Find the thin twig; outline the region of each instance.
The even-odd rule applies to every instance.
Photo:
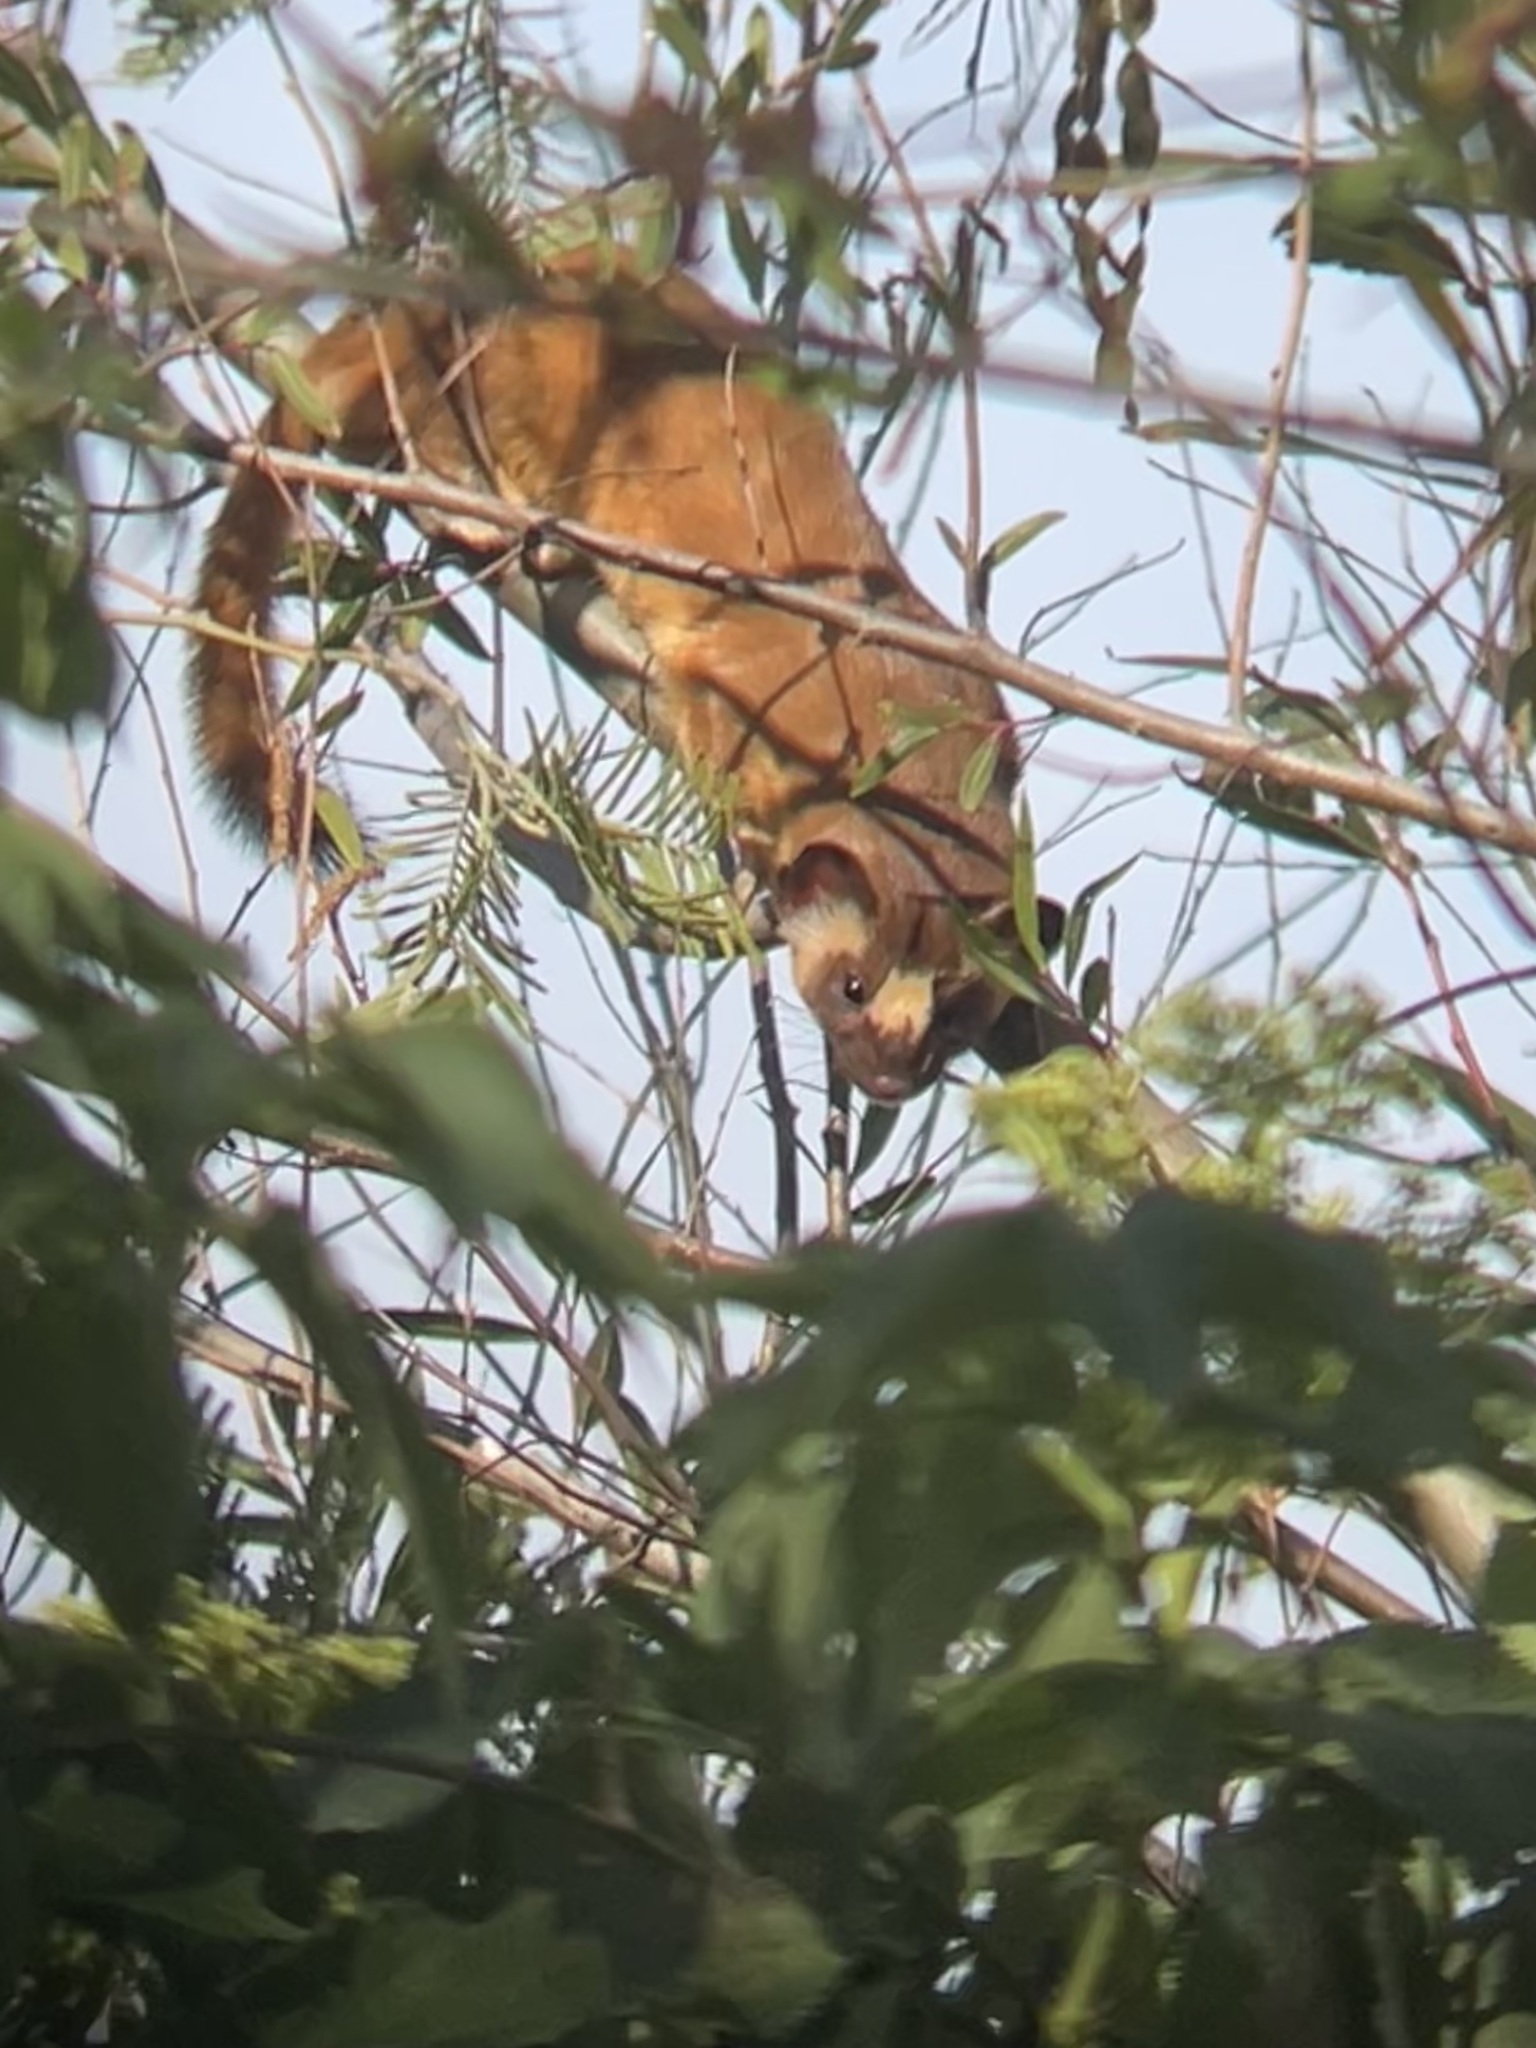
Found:
[[[1278,362],[1272,372],[1273,414],[1260,456],[1257,490],[1239,568],[1228,650],[1229,716],[1235,728],[1246,727],[1245,700],[1259,568],[1271,516],[1286,437],[1284,423],[1291,388],[1304,336],[1310,289],[1313,209],[1311,183],[1316,137],[1316,96],[1312,66],[1310,22],[1304,9],[1299,15],[1302,128],[1298,174],[1302,186],[1293,217],[1291,294]]]
[[[621,1503],[595,1496],[527,1454],[482,1439],[468,1444],[455,1435],[434,1432],[428,1420],[425,1432],[435,1448],[460,1466],[468,1482],[517,1501],[602,1547],[621,1570],[675,1590],[692,1584],[696,1568],[692,1555],[670,1539],[662,1539]],[[323,1375],[296,1356],[210,1318],[188,1312],[178,1318],[178,1336],[187,1353],[211,1369],[333,1416],[347,1413],[347,1403],[324,1380]]]

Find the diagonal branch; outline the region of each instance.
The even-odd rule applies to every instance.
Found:
[[[1384,769],[1303,755],[1205,720],[1126,698],[1011,653],[985,636],[916,622],[872,606],[855,604],[779,579],[740,572],[678,550],[648,545],[425,476],[385,473],[240,441],[223,451],[236,466],[264,469],[282,479],[363,494],[440,516],[445,533],[476,527],[505,533],[511,541],[553,540],[594,561],[662,577],[806,618],[864,640],[996,680],[1068,715],[1202,759],[1236,775],[1258,776],[1511,853],[1536,855],[1536,819],[1516,811],[1431,793]],[[631,676],[615,699],[622,710],[664,746],[669,735],[657,723],[655,698]]]

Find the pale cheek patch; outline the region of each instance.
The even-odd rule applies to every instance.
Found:
[[[934,1012],[934,984],[931,974],[899,971],[890,974],[876,992],[865,1013],[873,1032],[881,1039],[920,1045],[930,1030]]]
[[[870,944],[869,920],[859,907],[845,899],[819,899],[780,918],[782,934],[791,948],[796,981],[804,996],[808,982],[814,985],[823,963],[840,958],[858,959]]]

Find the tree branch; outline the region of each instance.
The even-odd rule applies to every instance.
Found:
[[[1026,693],[1055,710],[1205,760],[1238,775],[1260,776],[1507,852],[1536,855],[1536,818],[1474,802],[1436,796],[1385,770],[1313,757],[1255,740],[1230,728],[1129,699],[1008,652],[987,637],[920,623],[876,607],[846,602],[790,582],[736,571],[679,550],[637,543],[577,522],[423,476],[386,473],[240,441],[223,451],[239,467],[263,468],[286,480],[367,495],[440,516],[444,531],[463,545],[482,547],[485,528],[519,542],[533,537],[557,542],[593,560],[673,580],[812,620],[865,641],[977,674]],[[644,685],[635,706],[639,728],[667,745],[654,694]],[[620,696],[631,694],[638,679],[630,676]]]

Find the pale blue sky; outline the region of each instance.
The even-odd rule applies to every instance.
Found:
[[[1123,432],[1114,405],[1041,403],[993,394],[985,416],[987,526],[992,532],[1049,507],[1067,518],[1011,564],[996,588],[993,625],[1011,643],[1041,606],[1178,544],[1174,558],[1108,589],[1043,650],[1043,657],[1117,691],[1144,686],[1151,672],[1130,660],[1151,653],[1216,654],[1222,641],[1187,493],[1156,471],[1163,455]],[[258,30],[237,34],[177,95],[118,83],[113,11],[100,0],[80,0],[72,12],[72,56],[99,112],[139,127],[178,206],[232,247],[264,258],[336,245],[335,218],[315,137]],[[1142,863],[1117,893],[1120,1008],[1127,1015],[1157,975],[1205,803],[1175,783],[1167,757],[1078,726],[1053,737],[1029,779],[1046,887],[1063,897],[1136,851]],[[1168,200],[1158,210],[1140,334],[1160,339],[1186,380],[1262,392],[1276,355],[1294,278],[1271,227],[1292,196],[1276,182],[1246,191]],[[1318,403],[1461,423],[1458,389],[1386,284],[1324,272],[1315,279],[1300,384]],[[1285,81],[1294,74],[1295,22],[1278,0],[1188,0],[1166,6],[1147,47],[1155,59],[1249,121],[1290,128]],[[584,1065],[562,1067],[561,1106],[569,1125],[601,1161],[640,1070],[600,1008],[567,921],[530,888],[525,933],[548,991],[542,1013],[553,1032],[581,1048]],[[147,723],[136,715],[120,738],[99,821],[102,850],[174,904],[186,897]],[[1342,465],[1320,465],[1309,477],[1334,529],[1376,558],[1395,562],[1408,542],[1426,580],[1446,558],[1446,537],[1435,518]],[[1273,913],[1260,839],[1245,832],[1231,841],[1180,974],[1223,958]],[[1386,892],[1348,951],[1347,966],[1406,1004],[1430,990],[1424,954],[1394,893]],[[956,604],[958,576],[936,533],[935,518],[962,523],[963,479],[958,432],[947,432],[908,551],[916,576],[946,606]],[[876,81],[894,125],[913,120],[959,76],[970,10],[936,46],[888,52]],[[592,0],[567,14],[598,92],[620,93],[634,64],[640,10],[624,0]],[[727,1115],[718,1134],[718,1177],[748,1213],[761,1218],[768,1152],[762,1115],[748,1098]],[[914,165],[926,187],[960,187],[986,161],[991,102],[973,139],[963,114],[929,128]],[[1241,503],[1209,506],[1210,576],[1229,607],[1246,519],[1247,478],[1209,455],[1201,473]],[[1093,341],[1082,320],[1042,303],[1008,340],[1010,353],[1086,369]],[[1532,1028],[1509,1004],[1475,1010],[1480,1051],[1498,1080],[1523,1095]],[[1270,536],[1258,596],[1256,648],[1284,633],[1305,574],[1281,538]],[[216,922],[238,903],[252,872],[194,810],[204,910]],[[194,533],[138,529],[115,558],[149,580],[186,592]],[[745,1057],[746,991],[739,974],[713,1013],[710,1101],[724,1104]],[[32,801],[68,819],[75,803],[61,750],[30,737],[16,750],[16,783]],[[383,1240],[347,1232],[335,1248],[378,1300],[409,1296]],[[292,933],[282,888],[272,888],[248,925],[262,967],[276,977]],[[352,750],[408,763],[416,758],[387,700],[359,722]],[[1327,691],[1348,674],[1327,642],[1303,641],[1289,651],[1285,680]],[[359,65],[370,7],[333,0],[311,18]],[[1167,146],[1222,146],[1221,133],[1189,104],[1163,94]],[[148,662],[157,704],[174,726],[182,647],[167,635]],[[1084,763],[1116,763],[1121,801],[1067,832],[1088,791]],[[811,1081],[820,1070],[815,1034],[789,1001],[782,1020],[792,1064]],[[1178,688],[1179,708],[1221,716],[1223,683],[1214,675]],[[1323,910],[1301,934],[1300,951],[1320,954],[1347,921],[1343,905]],[[537,652],[517,644],[512,671],[541,709],[550,702]],[[1483,973],[1488,963],[1451,928],[1442,932],[1452,975]],[[871,491],[893,520],[907,508],[906,479],[876,471]],[[1049,170],[1049,117],[1031,127],[1031,169]],[[473,703],[484,702],[485,672],[461,663],[454,669]],[[1323,879],[1316,871],[1278,885],[1298,899]],[[817,1095],[806,1094],[803,1134],[816,1143]],[[377,781],[361,771],[352,780],[363,810]],[[1525,943],[1497,934],[1501,959],[1518,960]],[[419,1215],[400,1224],[425,1256]],[[913,24],[928,10],[908,3],[893,18]],[[1263,986],[1253,961],[1242,978]]]
[[[1008,566],[994,594],[993,627],[1012,643],[1041,606],[1176,546],[1173,558],[1107,589],[1041,653],[1114,691],[1145,687],[1153,673],[1134,659],[1157,653],[1215,656],[1222,642],[1188,493],[1157,470],[1177,457],[1124,433],[1114,404],[1052,404],[993,393],[985,416],[987,528],[993,532],[1049,507],[1067,517]],[[338,232],[317,141],[259,30],[242,30],[174,96],[117,83],[113,10],[88,0],[73,11],[73,56],[99,109],[142,130],[177,205],[232,247],[264,257],[335,246]],[[1143,859],[1116,894],[1119,1009],[1127,1017],[1157,975],[1207,805],[1175,781],[1168,756],[1077,725],[1053,735],[1029,777],[1045,887],[1064,897],[1135,852]],[[1263,393],[1278,348],[1294,277],[1272,226],[1293,195],[1281,183],[1164,201],[1157,212],[1140,337],[1159,341],[1186,380]],[[1299,386],[1320,403],[1460,422],[1457,389],[1385,283],[1323,272],[1315,280]],[[1278,0],[1166,6],[1147,46],[1155,60],[1254,123],[1291,129],[1296,25]],[[561,1099],[570,1126],[600,1160],[640,1069],[593,999],[591,981],[565,920],[529,889],[525,935],[539,962],[548,1028],[582,1048]],[[145,723],[129,720],[101,811],[101,845],[116,861],[178,902],[182,876]],[[1334,528],[1367,553],[1394,562],[1409,536],[1426,576],[1446,554],[1439,523],[1345,465],[1317,465],[1308,477]],[[1181,975],[1224,958],[1272,918],[1264,842],[1242,831],[1221,860]],[[908,543],[917,577],[947,607],[958,602],[958,577],[934,522],[963,523],[963,474],[956,414]],[[1349,950],[1348,966],[1407,1003],[1431,988],[1422,952],[1395,892],[1387,891]],[[893,123],[911,122],[958,78],[971,15],[933,46],[887,52],[875,80]],[[640,11],[625,0],[595,0],[568,13],[595,92],[618,95],[634,66]],[[1230,606],[1250,484],[1246,473],[1207,453],[1200,472],[1240,504],[1207,503],[1211,573],[1224,608]],[[913,163],[926,188],[963,186],[988,159],[989,101],[975,141],[957,113],[928,130]],[[1086,370],[1093,339],[1082,319],[1043,302],[1008,337],[1006,353]],[[763,1118],[750,1100],[728,1115],[719,1134],[721,1179],[757,1214],[767,1157]],[[1280,536],[1270,535],[1260,583],[1254,646],[1262,652],[1286,631],[1305,573]],[[746,1042],[745,977],[737,976],[713,1012],[710,1101],[723,1104],[737,1080]],[[217,918],[238,902],[252,871],[195,813],[205,912]],[[1477,1011],[1481,1048],[1499,1080],[1523,1093],[1526,1020],[1510,1008]],[[417,758],[386,700],[353,727],[348,751],[408,763]],[[187,590],[192,534],[178,528],[175,566],[166,568],[166,528],[134,538],[133,570]],[[1327,691],[1348,674],[1336,648],[1313,639],[1289,649],[1284,679]],[[1191,104],[1163,91],[1166,147],[1228,146],[1222,134]],[[367,65],[366,7],[347,0],[312,15],[353,63]],[[274,973],[292,935],[282,890],[273,888],[248,928]],[[791,1063],[811,1081],[820,1069],[815,1034],[790,1000],[782,1012]],[[173,717],[182,648],[168,635],[149,661],[156,702]],[[1321,954],[1346,926],[1352,891],[1302,929],[1297,952]],[[29,794],[69,815],[68,782],[29,747]],[[1212,675],[1180,685],[1170,702],[1220,717],[1225,683]],[[518,641],[511,671],[534,703],[547,704],[539,654]],[[910,478],[877,469],[870,488],[888,517],[905,511]],[[1113,763],[1121,783],[1070,831],[1092,788],[1085,764]],[[1295,850],[1281,893],[1299,901],[1327,878]],[[1449,929],[1443,935],[1452,974],[1480,974],[1488,963]],[[1030,130],[1030,168],[1049,171],[1049,98]],[[1035,269],[1016,207],[998,210],[1026,276]],[[486,701],[484,671],[448,661],[474,704]],[[372,779],[360,771],[351,784],[365,812]],[[815,1143],[815,1091],[806,1096],[805,1136]],[[907,4],[894,19],[915,24],[926,9]],[[1262,967],[1249,961],[1243,979],[1262,987]]]

